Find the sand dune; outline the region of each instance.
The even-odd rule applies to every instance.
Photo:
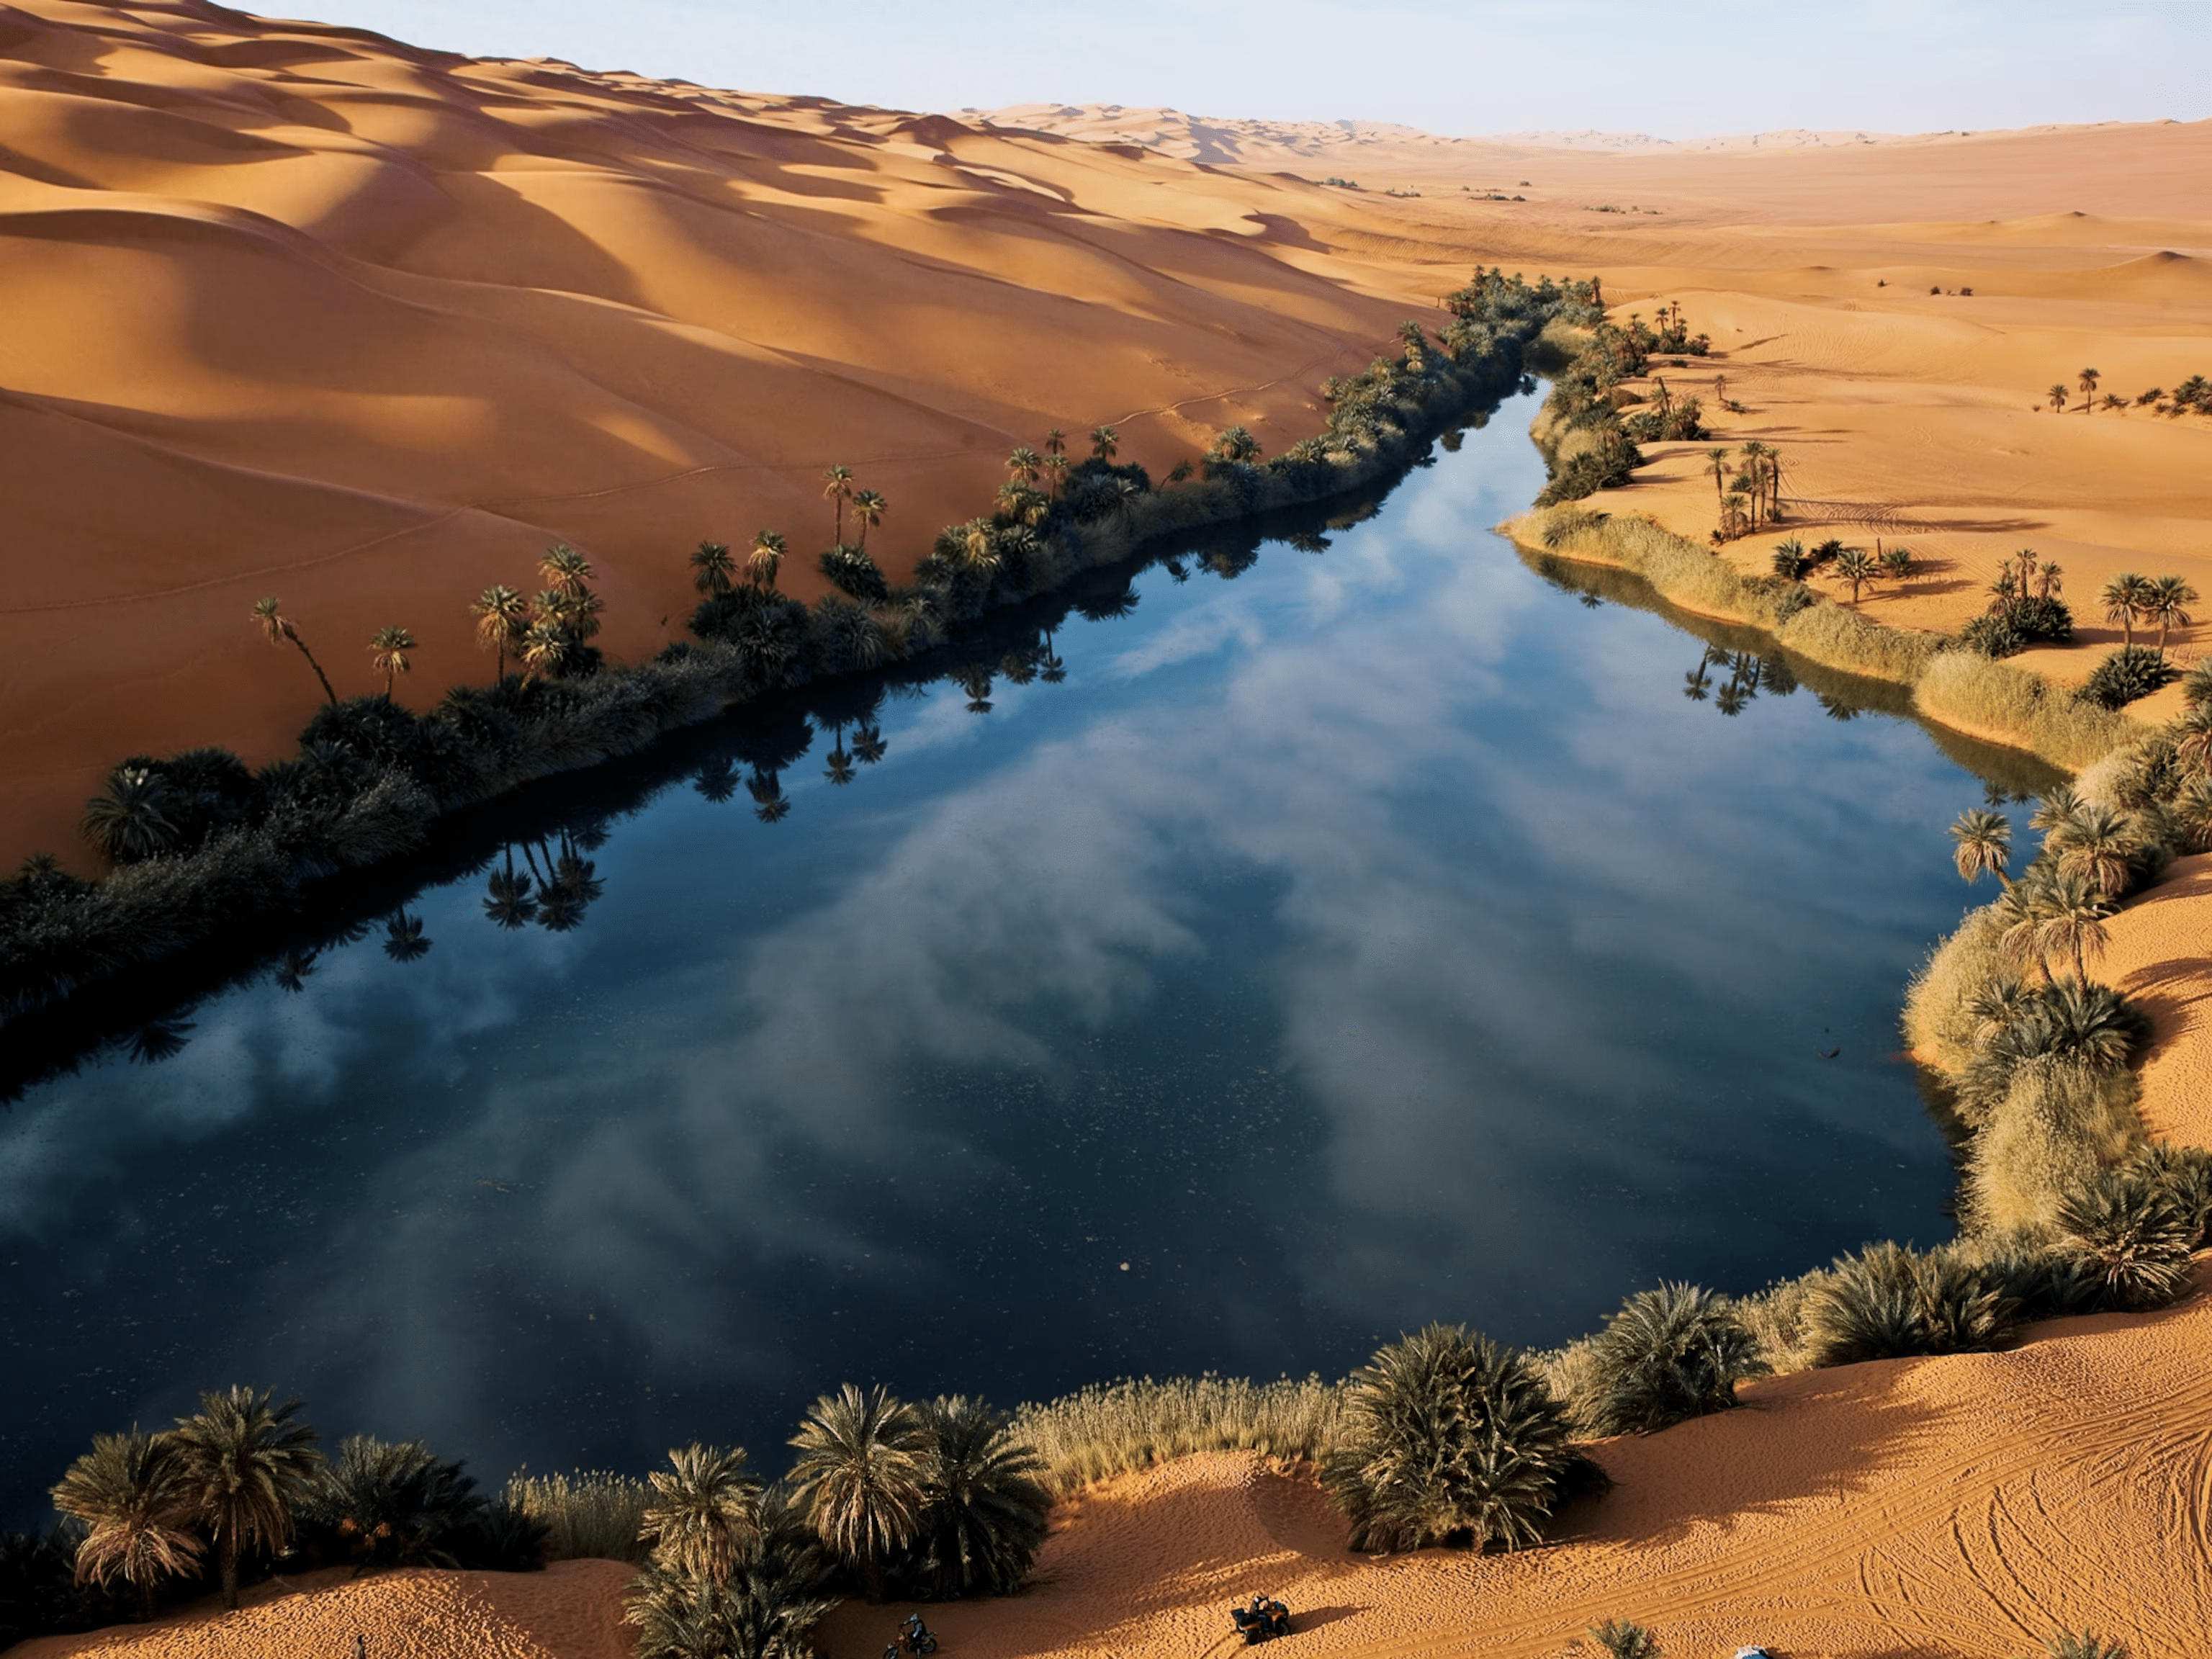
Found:
[[[319,24],[260,23],[195,3],[120,9],[44,0],[0,11],[0,289],[13,320],[0,360],[13,514],[0,631],[12,718],[0,738],[0,853],[70,848],[76,805],[122,754],[222,741],[258,760],[285,749],[312,706],[313,684],[248,632],[246,606],[274,590],[349,691],[370,689],[364,641],[384,622],[404,623],[423,641],[410,699],[487,672],[469,641],[465,602],[491,580],[526,587],[534,556],[555,538],[583,545],[605,571],[607,647],[636,655],[678,634],[690,602],[682,556],[696,541],[781,527],[802,550],[830,539],[817,474],[843,460],[892,502],[874,549],[896,569],[987,501],[1012,442],[1115,422],[1130,455],[1164,469],[1237,419],[1276,447],[1316,423],[1315,381],[1365,356],[1403,313],[1387,279],[1352,259],[1322,273],[1300,225],[1316,191],[932,117],[648,83],[546,63],[473,63]]]

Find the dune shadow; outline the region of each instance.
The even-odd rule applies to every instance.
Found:
[[[1605,1537],[1631,1541],[1638,1550],[1664,1548],[1707,1528],[1733,1533],[1750,1517],[1780,1517],[1811,1498],[1842,1507],[1871,1494],[1895,1468],[1917,1462],[1918,1451],[1954,1442],[1953,1413],[1900,1395],[1895,1380],[1873,1363],[1794,1374],[1752,1389],[1735,1410],[1681,1423],[1652,1436],[1624,1437],[1599,1447],[1593,1455],[1616,1483],[1610,1492],[1567,1506],[1563,1515],[1581,1525],[1556,1535],[1560,1545]],[[1703,1478],[1683,1478],[1692,1468]]]

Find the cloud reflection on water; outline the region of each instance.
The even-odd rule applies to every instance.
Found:
[[[1004,690],[981,720],[951,690],[884,713],[893,759],[866,788],[805,787],[805,816],[771,832],[679,790],[598,854],[610,891],[581,934],[494,934],[469,884],[425,898],[432,953],[401,969],[366,945],[331,954],[302,997],[259,988],[211,1004],[185,1054],[155,1071],[111,1066],[39,1093],[0,1128],[0,1221],[27,1248],[118,1261],[137,1234],[111,1197],[192,1158],[276,1137],[258,1238],[171,1214],[157,1224],[245,1265],[198,1280],[210,1330],[130,1396],[148,1419],[240,1368],[315,1392],[349,1425],[437,1436],[484,1457],[562,1455],[588,1401],[590,1455],[714,1430],[667,1399],[750,1400],[775,1418],[910,1328],[903,1372],[951,1386],[1066,1386],[1109,1369],[1337,1367],[1368,1337],[1441,1315],[1547,1340],[1585,1324],[1653,1270],[1710,1273],[1758,1254],[1728,1231],[1735,1212],[1790,1249],[1847,1246],[1858,1206],[1931,1216],[1942,1156],[1905,1083],[1862,1051],[1888,1019],[1935,890],[1899,868],[1942,856],[1929,794],[1953,774],[1912,729],[1871,720],[1843,730],[1786,704],[1724,729],[1669,704],[1685,642],[1651,619],[1572,611],[1480,532],[1526,483],[1513,465],[1498,495],[1465,463],[1433,471],[1318,560],[1277,548],[1238,582],[1146,580],[1151,611],[1063,636],[1076,685]],[[1913,1168],[1889,1197],[1837,1191],[1832,1166]],[[1851,1030],[1851,1060],[1826,1071],[1810,1054],[1820,1030]],[[1239,1195],[1249,1166],[1268,1170],[1273,1213]],[[88,1294],[144,1295],[120,1268]]]

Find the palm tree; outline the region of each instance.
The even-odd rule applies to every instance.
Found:
[[[711,597],[720,597],[729,592],[734,585],[734,563],[730,549],[725,544],[710,540],[702,540],[690,556],[695,589]]]
[[[2132,572],[2117,574],[2106,582],[2099,597],[2105,608],[2105,621],[2120,623],[2124,629],[2124,647],[2132,645],[2132,627],[2140,614],[2146,611],[2153,586],[2144,578]]]
[[[2147,616],[2156,622],[2159,629],[2158,650],[2162,659],[2170,629],[2189,627],[2193,620],[2184,608],[2199,597],[2196,589],[2179,575],[2166,575],[2150,580]]]
[[[755,817],[763,823],[776,823],[787,817],[791,808],[791,802],[781,791],[779,773],[774,769],[765,770],[755,768],[746,784],[747,792],[755,802]]]
[[[521,593],[507,586],[496,584],[485,588],[470,611],[477,622],[477,638],[480,647],[495,649],[497,678],[504,679],[504,656],[508,646],[518,643],[528,627],[529,608]]]
[[[662,1570],[726,1585],[738,1560],[759,1539],[761,1485],[745,1472],[743,1448],[721,1449],[695,1444],[669,1452],[672,1469],[648,1474],[657,1499],[643,1511],[638,1539],[651,1545],[653,1559]]]
[[[1844,549],[1834,557],[1835,574],[1850,584],[1853,606],[1858,603],[1862,586],[1874,580],[1880,573],[1875,562],[1865,550],[1855,547]]]
[[[2176,760],[2185,769],[2201,775],[2212,775],[2212,703],[2197,702],[2190,705],[2179,723],[2179,738],[2175,749]]]
[[[184,1488],[177,1449],[167,1435],[147,1435],[134,1427],[126,1434],[95,1434],[91,1451],[78,1457],[50,1494],[56,1509],[87,1527],[74,1559],[76,1582],[106,1588],[117,1577],[139,1590],[143,1618],[152,1618],[154,1586],[161,1577],[179,1576],[195,1569],[204,1545],[188,1528],[194,1511]]]
[[[821,1541],[836,1555],[860,1567],[871,1600],[881,1599],[884,1559],[915,1537],[927,1499],[928,1434],[919,1415],[878,1385],[866,1394],[848,1382],[838,1395],[818,1397],[791,1443],[800,1452],[790,1473],[796,1502]]]
[[[368,645],[375,669],[386,674],[386,697],[392,696],[397,674],[409,671],[410,665],[406,653],[417,647],[417,642],[407,629],[396,625],[386,625],[377,631]]]
[[[747,574],[757,586],[771,590],[775,588],[781,562],[787,550],[787,538],[775,531],[763,529],[756,533],[747,563]]]
[[[2130,874],[2130,858],[2137,849],[2137,841],[2127,819],[2102,805],[2089,804],[2082,805],[2063,829],[2053,833],[2050,844],[2057,849],[2057,866],[2062,874],[2084,880],[2102,900],[2115,897],[2124,889]]]
[[[179,1455],[179,1493],[216,1545],[224,1603],[234,1611],[239,1605],[239,1559],[247,1543],[280,1551],[291,1539],[295,1509],[307,1492],[320,1460],[313,1428],[294,1420],[297,1401],[272,1406],[270,1394],[237,1385],[226,1393],[203,1393],[200,1412],[179,1420],[171,1437]]]
[[[1109,424],[1103,424],[1093,428],[1091,434],[1093,457],[1100,461],[1110,463],[1118,452],[1118,432],[1116,428]]]
[[[1028,485],[1033,485],[1038,482],[1042,467],[1042,459],[1037,452],[1023,445],[1012,450],[1007,459],[1006,467],[1012,479]]]
[[[88,799],[81,820],[81,830],[88,841],[117,863],[131,862],[173,850],[180,836],[168,813],[173,797],[165,779],[144,767],[118,767],[104,781],[101,793]]]
[[[832,500],[835,506],[835,521],[834,543],[842,544],[842,514],[846,502],[854,495],[853,476],[849,467],[841,464],[830,466],[823,475],[824,498]]]
[[[1070,465],[1065,453],[1052,453],[1043,457],[1042,465],[1049,477],[1049,494],[1056,498],[1061,492]]]
[[[859,547],[864,551],[867,531],[872,526],[879,525],[887,506],[885,500],[878,491],[864,489],[853,496],[853,505],[860,528]]]
[[[1715,479],[1717,501],[1724,501],[1724,490],[1731,456],[1728,447],[1723,445],[1711,447],[1706,453],[1706,459]]]
[[[2103,899],[2085,880],[2062,873],[2049,884],[2046,908],[2037,934],[2038,949],[2049,952],[2066,952],[2073,957],[2077,984],[2087,986],[2086,957],[2101,955],[2109,936],[2102,922],[2107,914]]]
[[[2031,870],[2030,876],[2006,889],[1996,902],[1996,914],[2002,927],[1999,937],[2000,950],[2007,961],[2024,968],[2031,960],[2037,965],[2045,986],[2053,982],[2048,960],[2048,949],[2040,931],[2050,913],[2050,883]]]
[[[2094,410],[2096,389],[2100,378],[2100,372],[2093,368],[2085,368],[2078,373],[2077,384],[2083,395],[2082,410],[2086,415]]]
[[[1066,452],[1066,445],[1065,434],[1060,428],[1054,428],[1047,430],[1043,442],[1045,453],[1049,456],[1063,455]]]
[[[518,650],[518,659],[526,669],[526,679],[543,679],[558,677],[566,663],[571,641],[565,629],[550,617],[541,616],[528,627]]]
[[[555,544],[541,558],[538,568],[542,577],[550,587],[568,597],[580,596],[584,592],[586,584],[594,574],[593,569],[586,556],[565,544]]]
[[[934,1599],[951,1599],[977,1594],[1010,1595],[1020,1587],[1045,1536],[1051,1498],[1037,1479],[1046,1466],[1033,1448],[1016,1438],[1011,1417],[979,1400],[942,1396],[919,1409],[929,1446],[927,1501],[918,1540],[927,1580],[919,1588]]]
[[[1744,470],[1750,485],[1752,520],[1755,530],[1765,518],[1766,478],[1765,463],[1766,446],[1756,441],[1747,441],[1741,447],[1741,453],[1744,459]]]
[[[861,722],[856,730],[853,752],[856,759],[864,764],[872,765],[880,762],[887,752],[887,744],[874,720]]]
[[[1954,865],[1962,880],[1971,883],[1984,872],[1996,875],[2002,887],[2008,890],[2013,885],[2007,871],[2011,843],[2010,821],[2001,813],[1983,807],[1963,812],[1948,831],[1954,841]]]
[[[530,882],[514,870],[512,860],[512,844],[504,848],[505,867],[491,873],[483,906],[486,918],[503,929],[515,930],[526,926],[536,916],[537,905],[530,895]]]
[[[2069,388],[2062,382],[2055,382],[2049,389],[2049,397],[2054,411],[2063,413],[2066,409],[2069,395]]]
[[[272,973],[273,982],[289,994],[303,994],[306,980],[313,974],[319,952],[313,950],[295,948],[287,951]]]
[[[331,684],[291,620],[280,613],[278,597],[271,595],[257,599],[249,616],[262,627],[264,635],[270,643],[289,642],[296,647],[306,659],[325,690],[329,702],[334,706],[337,701]]]

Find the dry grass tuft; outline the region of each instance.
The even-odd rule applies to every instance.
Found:
[[[2022,1062],[2016,1068],[2007,1092],[1975,1136],[1968,1155],[1963,1195],[1974,1229],[1993,1234],[2048,1232],[2066,1197],[2092,1182],[2101,1169],[2119,1164],[2146,1139],[2136,1107],[2138,1088],[2134,1073],[2094,1066],[2077,1059],[2051,1056]]]
[[[1983,906],[1966,915],[1957,929],[1939,943],[1907,986],[1903,1030],[1912,1054],[1950,1078],[1959,1077],[1976,1057],[1978,1019],[1969,1005],[1984,988],[2010,969],[2000,945],[2004,925],[1993,906]]]
[[[1047,1465],[1047,1484],[1059,1492],[1196,1452],[1249,1449],[1289,1460],[1317,1461],[1334,1442],[1342,1411],[1342,1388],[1316,1376],[1264,1382],[1208,1375],[1195,1378],[1139,1379],[1092,1386],[1051,1402],[1024,1405],[1016,1415],[1016,1433],[1036,1449]]]
[[[639,1538],[643,1515],[653,1495],[644,1481],[601,1470],[564,1474],[533,1475],[520,1471],[507,1481],[506,1502],[549,1527],[548,1559],[602,1559],[641,1563],[646,1551]]]

